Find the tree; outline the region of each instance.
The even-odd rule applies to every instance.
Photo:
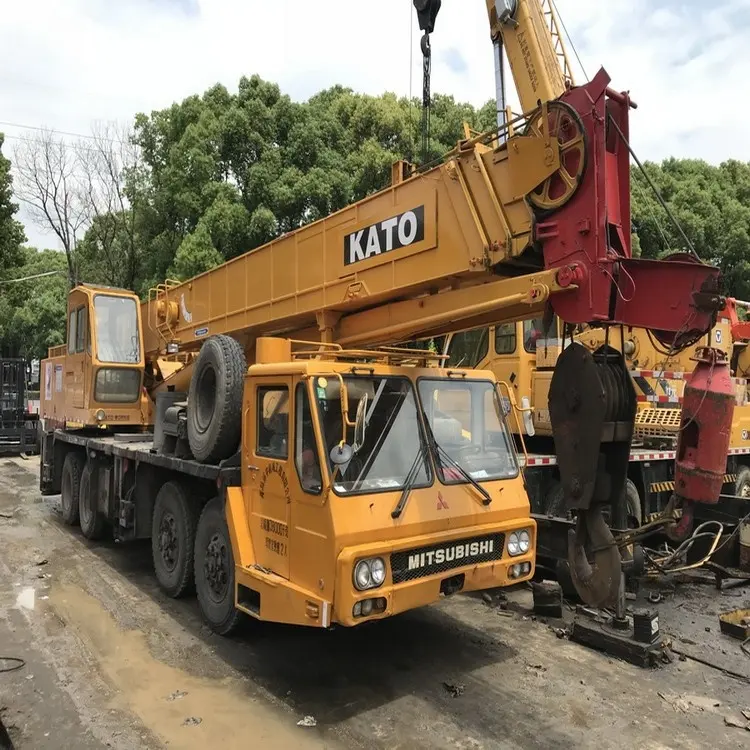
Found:
[[[750,299],[750,164],[729,160],[716,167],[700,160],[670,158],[660,164],[646,163],[644,169],[658,189],[692,246],[703,261],[718,265],[721,270],[726,292],[739,298]],[[654,195],[643,174],[634,169],[632,176],[633,226],[638,248],[644,258],[659,258],[672,253],[688,251],[689,246]]]
[[[94,125],[89,143],[78,145],[78,164],[80,169],[81,199],[86,215],[87,229],[78,248],[78,253],[82,279],[130,289],[136,288],[140,278],[142,246],[139,235],[143,175],[139,150],[133,141],[132,130],[113,123],[99,123]]]
[[[318,93],[305,103],[294,102],[274,84],[255,76],[241,78],[236,94],[219,85],[161,111],[136,116],[135,141],[142,151],[145,168],[140,185],[131,189],[144,206],[142,230],[145,288],[170,276],[184,278],[195,270],[231,258],[344,207],[389,184],[391,163],[404,157],[413,159],[418,139],[419,103],[387,93],[378,97],[362,95],[337,85]],[[447,151],[463,136],[462,124],[465,119],[474,127],[495,116],[494,105],[483,108],[480,114],[469,105],[456,103],[452,97],[436,96],[433,104],[431,159]]]
[[[89,215],[76,171],[77,163],[76,150],[53,132],[45,129],[22,140],[14,151],[15,170],[18,177],[15,193],[27,205],[31,218],[40,229],[52,231],[58,238],[65,253],[70,285],[76,284],[78,277],[76,253],[77,246]]]
[[[5,283],[0,287],[0,347],[28,359],[46,357],[48,348],[64,343],[68,284],[67,279],[68,268],[65,253],[52,250],[39,250],[21,247],[19,264],[9,270],[8,279],[29,279],[25,281]],[[39,276],[51,272],[57,272],[50,276]]]
[[[22,224],[14,218],[19,207],[12,201],[13,191],[13,183],[10,170],[11,165],[9,160],[2,155],[2,149],[4,142],[4,135],[0,132],[0,278],[11,267],[19,262],[22,256],[20,248],[25,239],[25,235]]]

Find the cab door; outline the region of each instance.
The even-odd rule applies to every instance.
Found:
[[[245,413],[245,427],[248,438],[244,449],[249,481],[248,514],[257,563],[283,577],[289,578],[289,537],[291,514],[291,479],[294,474],[291,455],[292,451],[289,428],[292,417],[291,391],[292,381],[290,377],[252,380],[250,406]]]
[[[86,407],[86,399],[88,388],[86,375],[87,371],[88,321],[88,301],[85,294],[73,292],[69,297],[67,354],[65,368],[65,390],[69,396],[72,407],[76,409],[82,409]]]

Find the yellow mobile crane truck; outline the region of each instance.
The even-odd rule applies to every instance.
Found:
[[[525,115],[507,118],[494,131],[464,139],[441,163],[416,170],[403,162],[395,165],[390,187],[186,282],[165,282],[142,303],[130,292],[80,284],[69,293],[68,341],[44,362],[41,491],[60,494],[64,519],[94,539],[110,524],[116,539],[151,538],[156,576],[165,592],[177,597],[195,585],[203,617],[217,633],[232,632],[241,613],[265,620],[313,626],[353,625],[403,612],[455,592],[507,585],[533,577],[537,532],[498,394],[507,390],[491,373],[443,366],[442,358],[387,344],[541,314],[549,305],[568,322],[655,327],[662,340],[679,342],[706,334],[719,306],[717,269],[693,262],[647,262],[630,257],[627,147],[628,95],[612,91],[605,71],[578,88],[562,77],[553,91],[539,89],[540,73],[557,54],[544,1],[520,0],[488,5],[495,47],[505,44]],[[620,497],[636,404],[619,354],[606,348],[594,355],[581,348],[558,364],[555,430],[582,448],[560,460],[571,483],[570,504],[580,511],[570,553],[578,560],[573,577],[584,599],[595,605],[613,601],[620,588],[620,556],[600,510]],[[427,50],[438,3],[417,2]],[[623,274],[637,286],[625,302],[616,287]],[[566,387],[571,378],[586,387]]]

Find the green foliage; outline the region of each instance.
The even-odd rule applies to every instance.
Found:
[[[20,246],[26,240],[22,224],[14,218],[19,207],[12,201],[12,178],[10,172],[11,162],[1,154],[5,136],[0,132],[0,279],[4,276],[8,268],[20,261],[22,256]]]
[[[60,271],[56,275],[0,286],[0,340],[2,347],[28,359],[46,357],[48,348],[64,343],[68,284],[66,255],[62,252],[24,247],[20,251],[20,264],[8,270],[7,278],[19,279],[51,271]]]
[[[161,111],[136,116],[135,137],[147,170],[138,174],[139,184],[129,184],[129,195],[145,208],[140,235],[142,247],[141,291],[169,275],[184,278],[336,211],[389,184],[392,161],[413,157],[418,150],[420,113],[419,103],[388,93],[377,97],[362,95],[338,85],[320,92],[304,103],[294,102],[275,85],[254,76],[241,78],[236,94],[219,85]],[[476,128],[495,121],[494,105],[487,105],[479,111],[448,96],[434,97],[430,159],[437,157],[454,147],[463,134],[463,121]]]
[[[646,172],[655,184],[701,259],[721,267],[725,290],[728,294],[743,299],[750,299],[750,164],[731,160],[715,167],[701,160],[671,158],[659,164],[648,163],[644,165]],[[632,175],[633,222],[637,243],[634,247],[644,258],[659,258],[674,252],[686,252],[687,244],[654,195],[640,171],[634,169]]]

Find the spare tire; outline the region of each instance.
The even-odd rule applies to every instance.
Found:
[[[187,429],[190,448],[195,458],[202,463],[216,463],[232,455],[237,449],[241,434],[241,421],[244,377],[247,367],[244,351],[237,341],[227,335],[217,335],[205,340],[194,366],[188,398],[187,415]]]

